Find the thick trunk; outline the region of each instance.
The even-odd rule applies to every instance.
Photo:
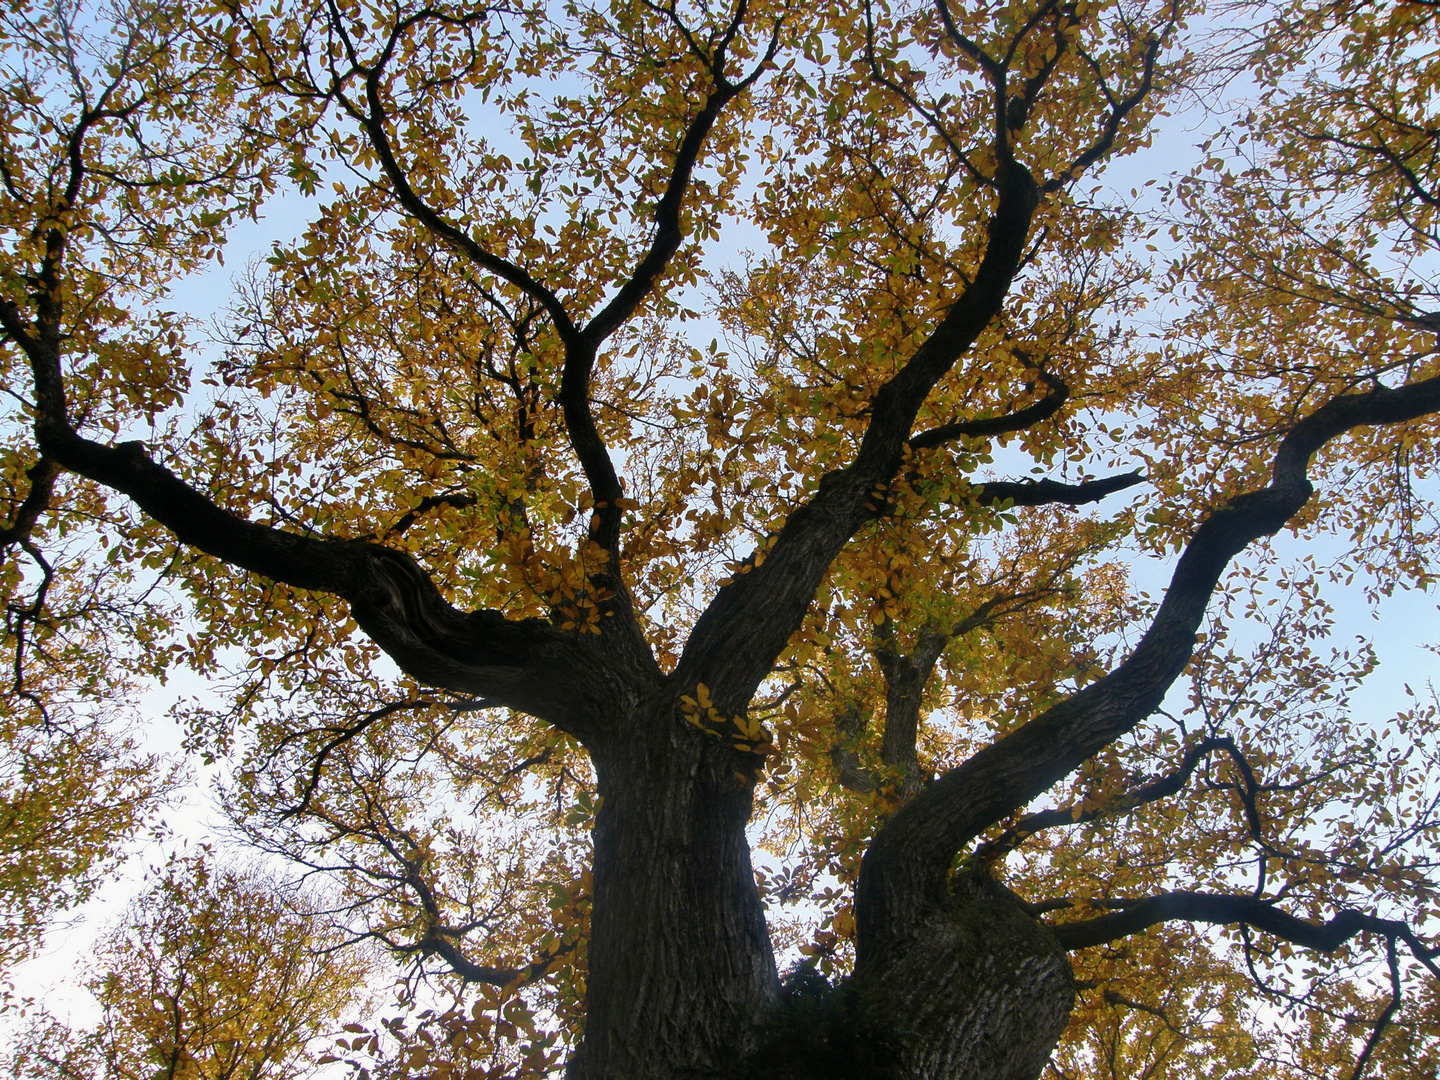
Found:
[[[944,903],[927,909],[912,927],[894,928],[875,949],[862,949],[855,976],[856,992],[877,1030],[887,1032],[893,1047],[893,1061],[883,1074],[890,1080],[1030,1080],[1040,1076],[1073,1008],[1074,988],[1068,958],[1053,934],[1024,912],[1013,894],[988,878],[967,874],[958,879]]]
[[[745,833],[752,806],[750,782],[738,775],[754,762],[682,721],[674,700],[637,711],[625,735],[595,757],[602,800],[594,831],[594,893],[589,961],[587,1025],[583,1045],[566,1072],[570,1080],[641,1080],[730,1072],[777,1001],[779,982]]]
[[[1064,1027],[1074,998],[1069,965],[1054,936],[1025,914],[1011,893],[985,878],[961,878],[940,905],[921,905],[905,927],[893,927],[862,952],[854,979],[823,1005],[783,998],[744,830],[751,811],[751,785],[743,776],[754,760],[683,722],[673,702],[642,706],[625,722],[625,735],[594,755],[603,802],[597,814],[586,1030],[582,1046],[568,1066],[568,1080],[644,1080],[847,1077],[887,1080],[1035,1080]]]

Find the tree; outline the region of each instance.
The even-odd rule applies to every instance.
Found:
[[[1356,1072],[1435,1036],[1425,995],[1402,1011],[1401,990],[1433,956],[1434,710],[1420,698],[1386,730],[1345,710],[1373,660],[1366,646],[1330,653],[1323,586],[1368,573],[1377,589],[1430,582],[1429,477],[1440,394],[1427,259],[1433,241],[1435,14],[1427,4],[1255,8],[1226,36],[1185,3],[676,4],[145,3],[90,11],[61,2],[5,14],[3,354],[15,403],[4,460],[32,548],[81,531],[131,575],[160,573],[182,614],[158,612],[146,654],[230,684],[230,706],[187,713],[196,750],[244,755],[229,807],[254,841],[341,881],[355,933],[480,990],[474,1008],[395,1028],[401,1069],[494,1076],[564,1065],[572,1080],[706,1075],[994,1078]],[[1159,268],[1142,251],[1158,223],[1086,187],[1085,174],[1144,147],[1158,115],[1241,71],[1263,91],[1167,202],[1178,257]],[[310,225],[245,275],[214,354],[163,298],[175,278],[218,259],[224,234],[288,181],[309,199]],[[1268,539],[1338,523],[1352,535],[1340,560],[1288,560]],[[1178,555],[1158,603],[1127,583],[1125,547]],[[1314,1025],[1266,1035],[1255,1000],[1297,1007]],[[1176,299],[1158,338],[1139,331],[1165,293]],[[716,254],[723,229],[757,248],[741,260]],[[781,980],[776,946],[807,958]]]
[[[44,1012],[33,1020],[8,1064],[16,1076],[97,1080],[230,1080],[304,1076],[314,1072],[331,1023],[366,1000],[367,959],[353,950],[340,952],[344,937],[322,927],[314,900],[292,890],[287,898],[262,872],[227,869],[212,874],[203,856],[174,860],[98,946],[87,984],[102,1010],[95,1029],[76,1031]]]
[[[53,918],[91,896],[123,855],[125,842],[137,833],[167,786],[169,776],[154,757],[136,755],[133,740],[96,718],[33,724],[12,715],[0,723],[0,974],[32,953]]]

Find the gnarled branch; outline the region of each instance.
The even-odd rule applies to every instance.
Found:
[[[346,599],[359,626],[406,671],[424,683],[461,693],[479,695],[550,720],[576,735],[587,733],[587,715],[599,715],[592,696],[596,680],[583,674],[601,666],[585,647],[539,619],[511,620],[496,611],[464,612],[447,603],[428,574],[409,555],[368,541],[316,538],[257,524],[227,510],[153,459],[137,441],[108,446],[80,435],[70,424],[61,364],[60,290],[55,287],[37,306],[34,333],[22,333],[17,341],[30,363],[36,390],[35,434],[44,459],[128,496],[142,511],[175,534],[182,543],[237,567],[298,588],[332,594]],[[45,273],[58,276],[64,239],[60,239]],[[555,670],[575,670],[574,681],[557,680]],[[567,669],[554,664],[558,653],[566,653]],[[10,330],[14,311],[0,312]]]

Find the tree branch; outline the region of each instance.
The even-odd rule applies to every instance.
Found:
[[[1360,1080],[1374,1051],[1399,1008],[1402,1000],[1402,985],[1394,936],[1387,938],[1387,960],[1391,989],[1390,999],[1376,1020],[1368,1037],[1351,1075],[1351,1080]]]
[[[1143,482],[1145,476],[1138,470],[1072,485],[1048,479],[987,482],[972,487],[972,497],[982,505],[1007,504],[1018,507],[1031,507],[1055,504],[1078,506],[1098,501],[1111,494],[1131,487]]]
[[[862,863],[856,903],[859,957],[916,919],[920,910],[944,902],[948,869],[955,853],[986,829],[1038,796],[1104,747],[1152,714],[1193,654],[1195,637],[1212,593],[1230,560],[1256,539],[1277,533],[1309,500],[1314,490],[1306,474],[1311,457],[1328,441],[1356,427],[1405,422],[1440,410],[1440,376],[1396,389],[1378,386],[1366,392],[1336,397],[1296,424],[1278,447],[1269,486],[1237,496],[1205,517],[1180,557],[1162,604],[1134,652],[1118,668],[972,756],[903,806],[880,831]]]
[[[415,191],[397,157],[387,127],[389,117],[382,93],[385,72],[401,35],[419,20],[418,14],[396,27],[380,57],[365,73],[365,110],[345,100],[347,107],[368,138],[397,201],[425,227],[483,268],[518,288],[540,304],[551,317],[562,340],[569,346],[578,340],[579,331],[558,297],[523,268],[485,248],[463,229],[446,218]]]
[[[17,509],[14,519],[10,525],[0,529],[0,553],[14,544],[28,539],[41,514],[48,509],[53,492],[54,482],[60,471],[59,466],[42,455],[25,473],[30,481],[30,489]]]
[[[279,816],[282,820],[299,816],[307,811],[318,788],[326,760],[334,751],[359,736],[376,723],[396,713],[433,707],[441,703],[428,699],[392,702],[366,713],[350,724],[340,727],[336,735],[321,745],[312,758],[310,772],[304,783],[297,802],[281,811]],[[297,740],[304,732],[282,739],[277,749]]]
[[[681,213],[693,173],[706,139],[724,107],[740,93],[739,88],[725,80],[722,69],[713,71],[716,84],[707,97],[704,105],[687,127],[664,192],[654,211],[655,234],[650,247],[613,298],[584,327],[581,334],[592,351],[624,324],[653,289],[655,283],[683,241]]]
[[[1099,136],[1092,144],[1078,155],[1067,170],[1049,179],[1042,187],[1046,194],[1060,190],[1096,162],[1108,155],[1125,120],[1144,100],[1152,91],[1164,36],[1151,32],[1143,55],[1141,79],[1135,90],[1117,102],[1101,84],[1112,105],[1111,112],[1102,126]],[[1168,30],[1173,28],[1178,18],[1176,5],[1172,4]]]
[[[1384,919],[1351,909],[1342,910],[1326,923],[1312,923],[1283,911],[1270,901],[1247,896],[1178,891],[1136,900],[1108,901],[1121,910],[1086,920],[1055,925],[1050,927],[1064,948],[1071,951],[1105,944],[1168,921],[1200,922],[1217,925],[1246,925],[1295,945],[1319,952],[1333,953],[1362,932],[1368,932],[1405,941],[1415,958],[1440,979],[1434,959],[1437,952],[1424,944],[1406,922]]]
[[[549,720],[578,736],[587,730],[587,714],[599,714],[583,673],[599,666],[599,659],[540,619],[513,621],[496,611],[463,612],[446,602],[431,579],[409,555],[368,541],[313,538],[258,524],[228,511],[154,460],[137,441],[108,446],[80,436],[70,425],[60,359],[59,300],[40,305],[36,333],[18,339],[30,363],[36,389],[35,433],[43,458],[127,496],[144,512],[172,532],[183,543],[231,565],[297,588],[333,594],[346,600],[359,626],[409,674],[429,685],[487,698]],[[577,676],[572,683],[555,677],[559,652]]]
[[[453,939],[440,933],[433,933],[403,948],[407,952],[417,952],[422,956],[439,956],[452,971],[467,983],[487,984],[496,986],[525,985],[549,973],[556,958],[573,948],[573,944],[563,948],[552,956],[518,968],[499,968],[475,963],[465,956]]]
[[[405,671],[426,685],[484,698],[540,717],[583,739],[593,735],[618,682],[652,676],[654,667],[616,658],[607,642],[577,639],[540,619],[511,620],[499,611],[465,612],[448,603],[428,574],[408,554],[368,541],[303,535],[255,523],[227,509],[156,461],[139,442],[110,445],[81,436],[70,416],[64,374],[67,233],[57,220],[79,198],[87,176],[85,132],[107,114],[97,108],[82,113],[68,141],[68,173],[54,223],[40,223],[43,248],[24,311],[13,298],[0,299],[0,330],[27,359],[35,385],[34,430],[43,459],[129,497],[140,510],[175,534],[180,542],[232,566],[296,588],[332,594],[347,601],[358,625]],[[563,335],[577,333],[553,295],[513,266],[497,263],[414,194],[390,144],[379,76],[401,36],[423,12],[397,27],[376,66],[364,70],[368,106],[345,102],[366,129],[402,205],[483,265],[515,284],[549,312]]]
[[[1066,552],[1058,562],[1024,588],[995,594],[964,617],[947,627],[928,625],[918,633],[910,654],[902,654],[896,646],[893,624],[889,619],[875,628],[876,645],[872,650],[886,682],[885,724],[882,739],[882,762],[898,776],[901,802],[918,792],[923,782],[919,774],[916,747],[921,720],[920,709],[924,689],[941,654],[951,641],[1057,595],[1085,548]],[[1086,487],[1058,485],[1070,492]]]
[[[981,866],[988,865],[1023,843],[1025,839],[1047,829],[1085,823],[1116,814],[1127,812],[1174,795],[1183,790],[1200,763],[1214,751],[1224,749],[1235,759],[1243,759],[1230,736],[1203,738],[1188,750],[1175,770],[1137,789],[1120,795],[1101,806],[1086,810],[1076,807],[1062,807],[1041,811],[1024,816],[997,838],[978,847],[972,861]],[[1253,792],[1246,802],[1247,814],[1254,830],[1258,830],[1258,811],[1254,808]]]
[[[650,246],[613,298],[579,331],[576,341],[568,341],[559,394],[569,439],[586,475],[596,506],[593,537],[610,555],[615,568],[609,586],[620,596],[629,596],[617,570],[623,509],[616,502],[624,495],[609,452],[600,435],[591,408],[591,378],[600,346],[632,316],[649,294],[684,240],[682,213],[693,175],[706,141],[724,108],[753,84],[773,58],[779,45],[778,25],[766,52],[746,78],[734,83],[726,75],[727,49],[746,18],[748,0],[738,0],[731,22],[706,62],[712,85],[701,109],[687,125],[663,192],[654,209],[655,233]]]
[[[398,536],[407,530],[420,518],[433,510],[444,508],[461,509],[473,506],[477,503],[477,498],[470,492],[448,492],[423,497],[394,523],[382,532],[381,536]]]
[[[913,450],[927,449],[961,437],[986,438],[1024,430],[1056,414],[1069,398],[1069,388],[1058,379],[1041,372],[1040,377],[1051,388],[1044,398],[1024,408],[1000,416],[979,418],[942,425],[914,435],[908,440]]]
[[[904,801],[919,791],[922,779],[918,770],[917,743],[924,689],[945,646],[957,636],[983,625],[1000,602],[998,598],[983,604],[977,616],[963,620],[949,632],[931,629],[919,633],[911,653],[902,655],[894,646],[892,629],[888,620],[876,632],[883,639],[874,654],[884,677],[886,692],[885,726],[882,735],[881,757],[883,764],[897,774],[899,796]]]
[[[1023,259],[1032,216],[1038,203],[1038,187],[1024,166],[1013,163],[1000,172],[997,205],[989,224],[986,251],[972,281],[909,360],[877,392],[871,402],[871,417],[855,459],[848,467],[826,475],[810,501],[790,515],[763,563],[721,589],[696,623],[675,673],[682,684],[706,683],[721,709],[743,709],[802,619],[827,568],[857,529],[873,515],[865,506],[876,486],[887,482],[900,470],[915,415],[935,385],[973,343],[1002,306],[1010,284]]]

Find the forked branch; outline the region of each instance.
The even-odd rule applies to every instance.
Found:
[[[1207,515],[1180,557],[1167,592],[1149,628],[1131,655],[1116,669],[974,755],[905,805],[880,831],[862,866],[856,905],[860,955],[875,941],[910,923],[920,910],[944,901],[947,872],[954,855],[989,826],[1006,818],[1152,714],[1190,659],[1209,599],[1231,559],[1254,541],[1279,531],[1309,500],[1314,490],[1306,474],[1313,455],[1330,440],[1356,427],[1400,423],[1440,411],[1440,376],[1395,389],[1379,386],[1368,391],[1336,397],[1299,422],[1279,445],[1268,487],[1240,495]]]
[[[916,415],[930,392],[996,315],[1021,264],[1038,194],[1033,177],[1017,164],[1002,173],[997,207],[989,223],[989,240],[977,273],[927,338],[871,401],[871,416],[856,457],[848,467],[825,476],[812,500],[791,514],[762,565],[721,589],[697,622],[676,670],[683,683],[706,682],[721,708],[743,708],[803,618],[825,571],[857,529],[873,516],[872,491],[898,474]]]
[[[1255,928],[1285,942],[1318,952],[1333,953],[1364,932],[1384,939],[1391,993],[1355,1063],[1349,1080],[1358,1080],[1364,1073],[1375,1049],[1401,1004],[1402,987],[1396,942],[1404,942],[1413,958],[1440,980],[1440,968],[1435,961],[1440,949],[1426,945],[1406,922],[1375,917],[1352,909],[1343,910],[1323,924],[1298,918],[1276,907],[1274,902],[1253,897],[1178,891],[1141,899],[1103,902],[1120,910],[1090,919],[1056,925],[1052,929],[1063,948],[1073,950],[1105,944],[1165,922],[1182,921]]]
[[[466,230],[425,201],[412,185],[408,173],[400,162],[389,132],[390,118],[383,93],[388,67],[401,40],[407,33],[423,24],[426,13],[421,13],[400,22],[393,30],[378,58],[370,66],[356,68],[365,74],[363,106],[342,96],[340,100],[363,131],[375,153],[397,202],[425,228],[485,270],[510,283],[540,304],[550,316],[560,337],[568,346],[578,339],[578,329],[557,295],[522,267],[486,248]],[[337,13],[334,17],[343,32],[343,21]]]
[[[595,663],[579,646],[541,620],[511,621],[497,611],[464,612],[447,603],[428,574],[407,554],[367,541],[317,538],[258,524],[231,512],[154,460],[138,441],[109,446],[81,436],[71,424],[62,369],[62,290],[58,284],[66,240],[53,229],[30,322],[10,303],[0,304],[0,325],[28,359],[35,387],[35,434],[46,468],[65,468],[129,497],[142,511],[175,534],[181,542],[233,566],[298,588],[332,594],[346,599],[359,626],[406,671],[422,682],[461,693],[484,696],[563,725],[577,735],[584,731],[588,709],[581,679],[565,687],[553,677],[554,652],[576,653],[572,660],[582,671]]]
[[[746,92],[762,75],[778,51],[780,23],[775,22],[767,50],[744,77],[732,80],[727,70],[729,48],[745,22],[748,0],[738,0],[727,26],[707,55],[688,31],[684,32],[703,60],[710,83],[704,104],[686,126],[663,192],[654,208],[654,233],[650,246],[610,301],[579,331],[576,341],[567,341],[559,398],[571,444],[586,475],[596,505],[593,539],[611,554],[615,568],[610,585],[619,595],[625,592],[617,571],[623,510],[618,501],[624,496],[613,462],[596,425],[591,404],[591,378],[601,344],[628,321],[653,290],[684,240],[683,212],[706,141],[726,106]]]
[[[1170,772],[1144,785],[1106,800],[1102,805],[1089,807],[1061,807],[1040,811],[1023,816],[999,836],[976,849],[971,861],[980,866],[988,865],[1020,845],[1028,838],[1048,829],[1080,824],[1131,811],[1177,794],[1183,790],[1201,763],[1216,751],[1224,751],[1251,784],[1251,788],[1240,791],[1252,837],[1259,840],[1261,827],[1254,790],[1253,771],[1233,739],[1228,736],[1209,736],[1195,743],[1183,756],[1179,765]]]

